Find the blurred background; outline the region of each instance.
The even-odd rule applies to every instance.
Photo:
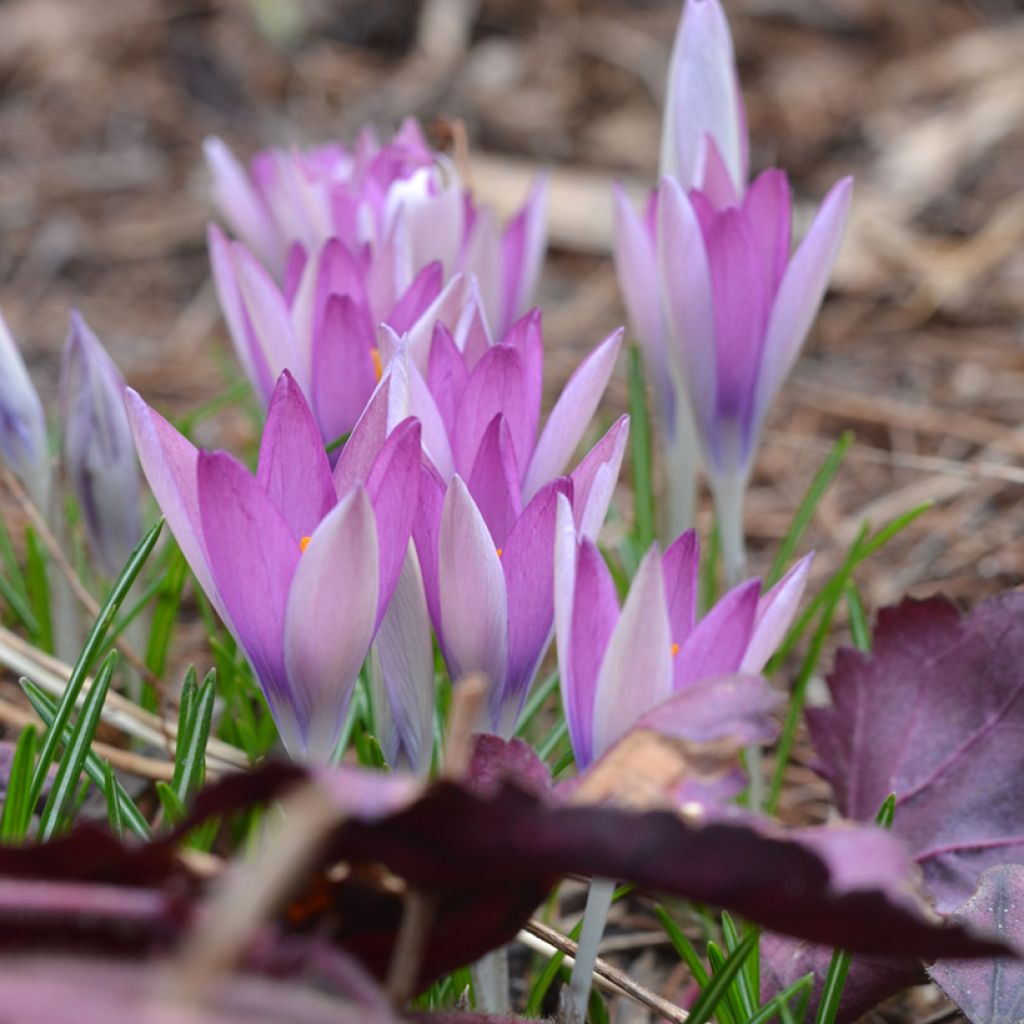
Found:
[[[475,191],[507,213],[518,205],[538,168],[553,168],[549,260],[539,299],[545,313],[550,396],[589,349],[624,319],[611,262],[611,181],[622,178],[640,196],[655,180],[665,73],[681,2],[666,0],[6,0],[0,3],[0,304],[43,396],[52,400],[69,307],[79,307],[133,384],[158,408],[182,412],[216,395],[237,378],[208,274],[204,227],[211,214],[200,145],[205,135],[218,133],[243,157],[263,146],[351,138],[365,121],[389,132],[408,113],[422,118],[434,143],[443,147],[456,120],[466,125]],[[858,437],[811,533],[821,572],[834,565],[866,516],[876,525],[927,499],[936,507],[860,573],[870,606],[938,588],[967,601],[1019,582],[1024,565],[1024,430],[1024,13],[1010,0],[723,0],[734,32],[752,133],[754,169],[777,164],[790,171],[802,222],[835,178],[856,176],[853,217],[830,297],[799,364],[770,419],[747,511],[754,569],[764,567],[813,474],[843,429]],[[236,448],[255,433],[250,417],[229,409],[203,426],[203,443]],[[611,389],[605,421],[626,406],[624,371]]]

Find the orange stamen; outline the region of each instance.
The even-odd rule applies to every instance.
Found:
[[[677,656],[680,650],[680,645],[674,642],[671,646],[671,656],[673,657]]]
[[[303,536],[300,541],[300,552],[304,552],[308,546],[311,540],[311,536]]]
[[[382,377],[382,366],[380,354],[378,348],[374,347],[371,350],[371,357],[374,367],[376,380],[379,382]]]
[[[503,553],[503,549],[499,547],[497,549],[496,547],[496,552],[499,559],[502,557]]]

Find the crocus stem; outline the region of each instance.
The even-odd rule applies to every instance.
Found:
[[[668,503],[663,529],[663,542],[668,545],[681,534],[695,525],[697,482],[697,471],[699,455],[695,436],[688,423],[677,423],[673,432],[665,434],[666,452],[665,468]]]
[[[615,881],[606,879],[592,879],[590,885],[569,991],[564,1006],[566,1024],[581,1024],[585,1021],[592,983],[593,971],[597,956],[599,943],[603,935],[615,888]]]
[[[743,509],[747,478],[744,474],[716,476],[711,479],[716,519],[718,526],[727,588],[731,588],[742,582],[746,574],[746,550],[743,523]]]
[[[509,986],[509,976],[507,947],[501,947],[486,954],[472,966],[471,972],[477,1009],[486,1014],[507,1015],[510,1009]]]

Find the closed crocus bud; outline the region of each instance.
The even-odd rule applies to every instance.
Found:
[[[66,469],[80,504],[92,553],[103,570],[112,575],[119,571],[140,538],[139,498],[140,484],[133,440],[124,405],[125,383],[119,371],[79,313],[73,312],[62,360],[60,384],[63,453]]]
[[[1,315],[0,318],[0,453],[29,492],[36,505],[45,512],[49,502],[50,472],[47,450],[45,418],[39,397],[30,379],[20,352]]]

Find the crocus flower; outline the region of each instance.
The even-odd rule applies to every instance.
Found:
[[[382,146],[370,131],[364,131],[351,151],[335,144],[304,151],[269,150],[256,155],[247,172],[218,138],[206,142],[207,159],[212,172],[214,199],[229,227],[281,282],[294,275],[294,268],[332,239],[338,239],[364,267],[371,291],[391,296],[387,306],[406,290],[423,267],[438,261],[446,280],[458,270],[473,274],[480,282],[488,319],[500,337],[529,304],[536,284],[545,244],[546,181],[540,178],[521,210],[502,232],[489,210],[476,207],[462,185],[455,167],[447,157],[430,149],[417,123],[408,119],[390,142]]]
[[[558,499],[554,581],[556,636],[563,704],[578,770],[583,771],[641,719],[649,727],[675,733],[694,727],[695,711],[715,696],[711,684],[739,675],[758,675],[787,631],[805,586],[811,556],[804,558],[763,597],[756,578],[731,589],[699,622],[696,615],[699,551],[696,533],[687,530],[663,553],[655,544],[642,561],[621,611],[613,578],[599,550],[589,538],[579,538],[568,501]],[[701,691],[708,684],[698,703],[672,699],[677,695]]]
[[[127,560],[141,536],[139,509],[140,487],[132,435],[123,403],[125,381],[104,348],[77,311],[73,311],[61,364],[60,391],[64,464],[81,508],[91,548],[101,567],[110,575],[116,574]]]
[[[28,375],[21,353],[0,314],[0,451],[11,469],[26,488],[36,505],[44,514],[48,511],[51,481],[45,418],[38,394]]]
[[[387,607],[407,553],[418,484],[420,453],[419,426],[412,420],[398,426],[382,446],[363,432],[353,435],[333,475],[311,411],[293,378],[285,372],[275,387],[262,440],[256,477],[226,452],[200,452],[129,389],[126,404],[143,469],[172,530],[197,579],[245,653],[266,696],[286,748],[293,757],[326,760],[337,741],[357,676]]]

